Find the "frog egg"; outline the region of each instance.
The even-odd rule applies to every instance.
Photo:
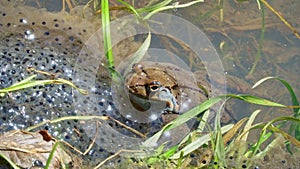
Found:
[[[157,114],[152,114],[152,116],[151,114],[149,118],[151,122],[152,121],[153,121],[157,119],[158,118]]]
[[[170,138],[171,136],[171,132],[169,131],[165,131],[167,132],[164,132],[163,136],[167,138]]]

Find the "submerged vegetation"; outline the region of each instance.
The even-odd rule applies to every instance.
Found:
[[[286,105],[256,96],[244,94],[227,94],[211,98],[188,111],[166,125],[159,131],[145,141],[145,145],[150,145],[161,137],[162,133],[177,127],[194,118],[199,118],[199,124],[177,145],[170,148],[163,144],[154,150],[155,154],[142,158],[126,158],[120,163],[114,163],[113,168],[117,167],[130,168],[138,167],[163,168],[184,168],[188,167],[195,168],[262,168],[270,166],[275,166],[276,164],[269,164],[277,160],[284,165],[295,166],[299,166],[300,128],[300,108],[299,101],[294,90],[288,82],[283,79],[276,77],[266,77],[253,84],[254,91],[257,86],[261,86],[266,81],[278,81],[284,85],[290,95],[292,101],[292,105]],[[228,124],[221,127],[221,119],[222,109],[227,100],[237,99],[252,104],[264,106],[268,106],[293,110],[293,115],[277,117],[267,122],[258,121],[257,117],[260,113],[265,113],[261,110],[256,110],[248,117],[243,118],[233,124]],[[89,4],[94,3],[94,9],[95,13],[101,13],[103,38],[108,68],[112,75],[113,80],[122,84],[122,77],[115,69],[110,30],[110,9],[108,0],[91,0]],[[177,4],[170,0],[166,0],[158,3],[137,9],[132,5],[124,1],[118,0],[122,6],[113,9],[129,11],[135,15],[137,19],[147,25],[147,20],[156,13],[162,11],[172,9],[185,8],[200,2],[201,0],[191,2],[183,4]],[[51,73],[35,70],[35,73],[46,75],[50,80],[33,80],[38,75],[34,75],[5,89],[0,89],[0,96],[19,90],[25,90],[30,87],[41,85],[54,84],[67,84],[74,88],[83,94],[88,94],[86,91],[77,87],[72,83],[66,80],[54,77]],[[83,120],[97,119],[105,121],[111,117],[105,116],[70,116],[52,120],[46,121],[37,125],[29,127],[24,131],[30,131],[47,123],[58,123],[67,120]],[[53,138],[55,143],[44,167],[48,169],[59,146],[63,148],[68,147],[74,150],[80,155],[85,155],[89,149],[85,152],[81,152],[64,141],[58,141]],[[151,42],[151,29],[144,42],[133,56],[129,67],[140,61],[147,51]],[[261,37],[255,60],[249,74],[252,74],[261,56],[263,42],[265,29],[264,24],[264,7],[261,7],[262,20]],[[207,121],[208,115],[211,107],[218,103],[223,103],[221,107],[218,111],[213,125],[214,129],[211,128]],[[104,167],[112,167],[106,163],[116,158],[124,152],[130,154],[132,151],[124,149],[114,154],[94,167],[97,168]],[[274,154],[274,160],[268,161],[267,158],[272,158],[270,154],[277,151],[284,152],[285,157],[281,160],[279,155]],[[0,156],[10,164],[12,168],[19,168],[11,160],[0,153]],[[254,131],[259,133],[256,140],[249,141],[249,135]],[[260,6],[266,5],[266,1],[257,1]],[[88,147],[92,147],[94,143],[94,139]],[[128,127],[128,131],[137,132],[132,129]],[[0,151],[10,147],[1,147]],[[62,168],[68,168],[68,166],[61,165]],[[218,4],[222,4],[220,0]],[[146,11],[147,15],[143,15]],[[202,118],[198,117],[202,114]],[[61,164],[65,163],[61,160]]]

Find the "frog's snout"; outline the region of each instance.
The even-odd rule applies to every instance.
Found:
[[[159,82],[156,83],[149,89],[153,91],[149,93],[149,98],[154,100],[158,100],[162,101],[166,103],[166,108],[163,110],[166,110],[168,112],[173,112],[178,113],[179,109],[179,106],[175,97],[168,88],[165,87],[161,85],[160,84]]]

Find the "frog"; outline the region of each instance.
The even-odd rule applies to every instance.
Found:
[[[142,61],[134,64],[133,65],[130,72],[125,76],[125,83],[126,87],[130,94],[134,96],[130,98],[134,105],[140,108],[143,107],[138,100],[133,98],[136,96],[143,99],[147,99],[156,101],[160,101],[166,104],[163,109],[165,114],[181,114],[187,111],[197,105],[201,103],[209,98],[209,85],[208,81],[205,77],[201,79],[196,79],[193,72],[184,69],[178,66],[171,63],[163,62]],[[169,121],[175,118],[175,117],[165,121]]]

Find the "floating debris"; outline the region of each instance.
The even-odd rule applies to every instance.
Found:
[[[47,131],[31,132],[25,132],[18,130],[14,130],[0,135],[0,154],[4,156],[8,159],[13,162],[18,166],[24,168],[44,168],[47,162],[54,147],[55,141],[51,139],[51,136],[47,135]],[[52,168],[59,168],[65,165],[70,165],[74,162],[69,154],[65,152],[62,148],[58,146],[55,150],[51,161],[49,167]],[[5,162],[1,161],[0,168],[2,168],[6,166]]]

